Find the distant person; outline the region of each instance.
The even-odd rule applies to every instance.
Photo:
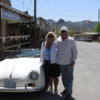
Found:
[[[62,81],[65,89],[62,93],[61,91],[61,94],[66,94],[66,96],[65,100],[71,100],[72,93],[73,81],[73,73],[75,62],[75,61],[77,58],[77,54],[78,54],[76,45],[75,40],[71,37],[69,37],[68,32],[68,28],[66,26],[62,26],[64,27],[61,27],[61,38],[58,38],[57,42],[58,48],[58,53],[57,62],[60,66],[60,70],[62,75]]]
[[[57,88],[58,86],[59,79],[58,78],[60,75],[60,70],[58,64],[56,63],[57,61],[56,62],[57,58],[57,52],[58,48],[57,50],[56,34],[53,32],[49,32],[46,36],[46,41],[42,43],[41,50],[41,54],[40,59],[43,65],[44,65],[44,69],[46,78],[46,88],[48,84],[49,86],[49,88],[47,90],[48,93],[53,94],[57,94],[58,90]],[[54,88],[53,90],[53,86],[54,84]],[[48,83],[47,81],[48,79]]]

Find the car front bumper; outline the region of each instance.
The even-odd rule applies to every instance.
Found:
[[[34,87],[30,87],[26,85],[24,86],[26,87],[22,87],[10,88],[0,87],[0,92],[34,92],[39,91],[45,88],[45,85],[36,86]]]

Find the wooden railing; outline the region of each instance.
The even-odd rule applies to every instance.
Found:
[[[5,50],[16,47],[28,44],[31,44],[31,42],[24,42],[26,43],[22,43],[10,46],[6,47],[0,48],[0,52],[2,50]]]

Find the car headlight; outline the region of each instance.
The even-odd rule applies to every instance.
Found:
[[[34,80],[38,79],[39,75],[39,73],[35,71],[32,71],[30,74],[30,78]]]

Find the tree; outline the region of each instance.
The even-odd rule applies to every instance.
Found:
[[[72,38],[74,36],[74,32],[71,30],[69,30],[69,34]]]
[[[61,31],[59,29],[58,34],[59,37],[61,35]]]
[[[70,37],[71,35],[72,37],[75,36],[74,32],[71,30],[68,31]],[[58,36],[62,35],[61,34],[60,29],[58,32]]]
[[[95,28],[94,26],[94,31],[97,32],[99,32],[100,34],[100,23],[98,24],[96,24]]]

